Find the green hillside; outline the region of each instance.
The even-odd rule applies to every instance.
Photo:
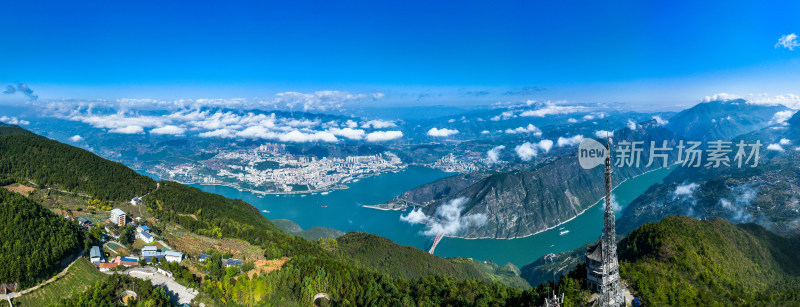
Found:
[[[759,306],[770,306],[800,305],[800,252],[800,237],[781,237],[753,224],[735,225],[722,219],[706,220],[696,220],[688,217],[670,216],[657,223],[648,223],[638,228],[620,242],[621,276],[631,284],[648,306],[746,305]]]
[[[126,201],[138,195],[143,195],[155,189],[156,185],[154,181],[148,177],[140,175],[122,164],[106,160],[85,150],[32,134],[25,130],[15,126],[0,126],[0,183],[9,183],[14,182],[25,183],[32,182],[41,187],[50,187],[78,193],[85,193],[96,199],[107,200],[121,200]]]
[[[516,267],[498,266],[494,264],[479,265],[475,261],[465,258],[441,258],[412,247],[399,245],[385,238],[371,234],[359,232],[351,232],[337,239],[337,251],[343,260],[353,260],[360,266],[396,277],[411,279],[419,278],[431,274],[439,274],[453,277],[457,279],[475,279],[490,282],[494,281],[518,288],[529,288],[528,284],[519,277],[519,271]]]
[[[279,229],[288,234],[301,237],[311,241],[321,239],[337,238],[343,236],[345,233],[339,230],[330,228],[317,226],[304,230],[296,223],[287,219],[273,219],[272,221]]]
[[[77,224],[51,212],[40,205],[16,193],[0,188],[0,252],[0,284],[8,282],[19,282],[19,289],[26,288],[60,271],[62,267],[62,260],[76,253],[82,246],[82,235]]]

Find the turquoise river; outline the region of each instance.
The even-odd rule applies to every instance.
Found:
[[[427,168],[413,166],[397,173],[388,173],[364,179],[351,184],[349,189],[331,191],[328,195],[261,195],[224,186],[206,185],[192,185],[205,191],[243,200],[253,205],[269,219],[288,219],[296,222],[304,229],[316,226],[328,227],[344,231],[361,231],[375,234],[388,238],[397,243],[427,250],[431,243],[431,238],[420,234],[425,228],[421,225],[411,225],[400,220],[401,211],[386,211],[361,207],[364,205],[380,204],[410,189],[451,174]],[[602,226],[602,206],[595,205],[580,215],[558,227],[528,237],[513,239],[470,239],[444,238],[437,246],[434,254],[445,257],[468,257],[478,260],[491,260],[498,264],[512,263],[520,267],[546,254],[572,250],[599,238]],[[617,201],[623,208],[652,185],[660,182],[670,171],[666,169],[660,169],[634,178],[620,184],[614,191]],[[570,230],[565,234],[559,234],[564,230]]]

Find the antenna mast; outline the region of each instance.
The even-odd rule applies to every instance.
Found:
[[[610,134],[608,119],[607,122],[607,146],[606,144],[607,155],[605,161],[605,190],[606,194],[605,198],[604,229],[601,240],[602,256],[602,289],[601,306],[623,306],[625,304],[620,283],[619,266],[617,256],[615,225],[615,215],[612,202],[612,190],[611,175],[613,171],[611,167]]]

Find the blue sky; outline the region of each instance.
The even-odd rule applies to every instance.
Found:
[[[681,105],[701,100],[702,96],[725,92],[743,95],[750,93],[796,94],[800,79],[800,50],[774,47],[780,36],[800,32],[800,2],[711,2],[577,1],[510,1],[433,3],[429,1],[285,1],[264,3],[177,1],[85,2],[51,1],[18,1],[5,3],[0,13],[0,27],[5,29],[0,51],[3,61],[0,82],[26,82],[44,99],[73,98],[218,98],[266,96],[285,91],[339,90],[365,93],[386,92],[385,103],[401,104],[428,103],[472,104],[514,99],[565,100],[578,102],[615,101],[644,105]],[[502,94],[529,88],[539,89],[517,97]]]

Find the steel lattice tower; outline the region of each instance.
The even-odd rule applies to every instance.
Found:
[[[607,142],[606,150],[608,154],[605,161],[605,190],[606,194],[605,198],[604,229],[601,240],[602,248],[602,294],[600,306],[624,306],[625,304],[622,294],[619,272],[619,267],[617,255],[617,251],[615,227],[615,215],[612,203],[612,190],[611,175],[613,171],[611,167],[610,151],[610,147]]]

